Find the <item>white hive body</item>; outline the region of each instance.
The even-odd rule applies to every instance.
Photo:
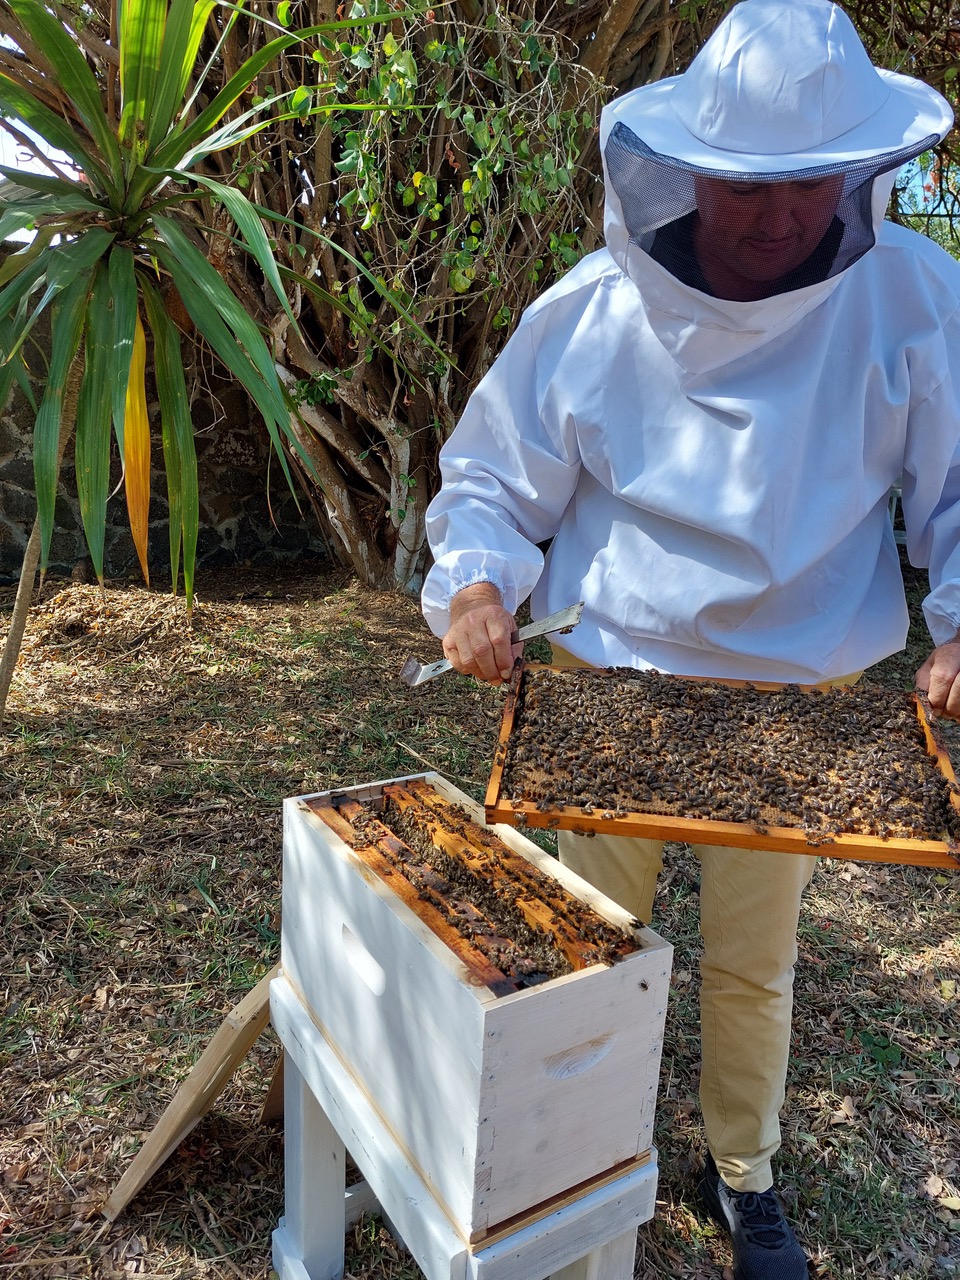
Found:
[[[407,904],[312,807],[308,797],[286,801],[284,826],[282,972],[325,1040],[456,1232],[470,1245],[577,1190],[577,1195],[649,1160],[672,950],[658,937],[515,830],[500,826],[494,830],[506,849],[522,856],[640,945],[613,965],[599,964],[499,996]],[[482,810],[438,775],[424,775],[435,790],[483,824]],[[348,789],[356,800],[374,802],[384,783]],[[359,1162],[377,1163],[377,1152],[366,1151]]]

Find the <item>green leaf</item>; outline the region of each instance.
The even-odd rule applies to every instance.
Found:
[[[115,352],[115,374],[110,387],[112,416],[122,456],[123,450],[123,430],[127,385],[132,355],[137,312],[137,288],[133,252],[126,245],[114,247],[110,255],[108,276],[113,327],[109,338]]]
[[[33,224],[39,218],[49,219],[67,214],[77,213],[100,212],[102,207],[85,196],[72,192],[65,192],[61,195],[39,195],[14,201],[0,202],[0,207],[10,213],[15,212],[29,218]]]
[[[291,489],[292,479],[282,445],[282,436],[286,435],[301,454],[302,449],[290,430],[290,411],[270,353],[256,325],[201,253],[191,244],[182,230],[167,219],[157,219],[157,229],[163,239],[156,247],[157,258],[172,277],[183,302],[200,333],[217,355],[248,391],[262,415]],[[312,463],[304,456],[304,463],[313,471]]]
[[[294,92],[290,100],[289,106],[291,113],[301,116],[305,116],[307,114],[306,110],[313,96],[313,90],[305,86],[299,86]]]
[[[51,300],[71,284],[74,279],[87,276],[115,238],[115,233],[98,226],[85,231],[77,240],[64,241],[49,250],[40,259],[45,265],[46,290],[34,306],[30,322],[31,326]]]
[[[271,397],[271,417],[279,423],[287,418],[289,412],[283,390],[276,372],[274,360],[256,323],[179,224],[168,218],[156,218],[154,226],[164,245],[170,252],[162,255],[162,261],[171,271],[188,312],[195,297],[201,296],[208,301],[231,330]]]
[[[160,169],[186,166],[186,157],[205,140],[225,114],[243,94],[247,92],[262,72],[282,52],[313,37],[336,30],[370,26],[383,21],[378,15],[359,15],[348,20],[324,23],[282,35],[267,43],[241,65],[208,105],[187,124],[172,131],[166,140],[159,142],[146,158],[150,165]],[[391,14],[392,21],[418,17],[414,10],[401,10]],[[365,104],[361,109],[376,109],[376,104]],[[324,107],[315,110],[324,111],[334,108]],[[255,113],[261,108],[253,108],[251,114]]]
[[[409,51],[403,51],[395,56],[392,63],[393,70],[405,78],[412,84],[416,84],[418,80],[418,71],[414,55]]]
[[[35,260],[25,261],[11,281],[0,292],[0,315],[8,315],[17,310],[21,303],[44,277],[47,287],[38,301],[33,305],[30,317],[22,326],[17,334],[17,347],[21,344],[29,331],[50,302],[77,278],[86,278],[114,239],[116,234],[95,226],[75,240],[64,241],[52,248],[43,246]],[[40,236],[41,244],[46,237]]]
[[[216,95],[212,101],[187,124],[174,130],[149,153],[146,160],[152,167],[162,169],[179,167],[188,153],[208,136],[230,108],[250,87],[264,69],[284,50],[297,42],[298,37],[291,34],[270,41],[243,63]]]
[[[45,274],[47,262],[51,250],[47,244],[42,246],[38,255],[24,260],[10,279],[0,290],[0,315],[10,315],[17,311],[23,301],[36,287]],[[8,259],[6,267],[13,259]]]
[[[240,192],[231,187],[213,180],[201,174],[195,174],[195,180],[216,195],[230,214],[241,233],[243,246],[254,258],[294,327],[298,331],[297,321],[290,307],[269,241],[260,219],[261,209],[255,206]]]
[[[10,7],[30,34],[49,66],[70,104],[87,128],[112,179],[115,190],[123,183],[120,156],[116,138],[103,109],[96,79],[79,47],[60,21],[35,0],[9,0]]]
[[[119,194],[117,186],[94,152],[79,143],[75,132],[70,126],[6,73],[0,69],[0,110],[21,120],[55,150],[59,150],[70,157],[91,183],[97,184],[114,198]],[[29,180],[29,175],[15,171],[13,180],[22,185],[39,189],[34,181]]]
[[[166,0],[125,0],[118,6],[120,63],[121,109],[118,133],[121,144],[138,163],[145,156],[147,148],[147,122],[156,96],[166,12]]]
[[[264,105],[252,107],[241,115],[233,118],[220,129],[208,134],[176,162],[180,169],[189,169],[200,159],[223,150],[234,149],[244,142],[271,127],[287,121],[303,122],[304,116],[301,112],[286,111],[263,117]],[[384,106],[378,102],[345,104],[321,104],[308,109],[306,116],[327,116],[334,111],[344,111],[374,113],[382,112]],[[274,106],[281,101],[291,98],[296,91],[291,91],[271,99],[268,105]],[[148,169],[144,165],[144,173],[166,174],[168,170]]]
[[[0,410],[5,409],[14,381],[18,384],[32,409],[36,412],[36,404],[31,383],[22,358],[18,353],[20,344],[13,324],[5,318],[0,318],[0,396]]]
[[[12,326],[8,329],[11,344],[6,349],[6,359],[16,355],[42,313],[43,307],[38,303],[27,313],[26,300],[45,273],[50,243],[56,234],[56,229],[50,226],[41,228],[23,254],[11,255],[0,269],[0,284],[12,283],[0,293],[4,305],[0,310],[5,317],[14,317]],[[47,291],[46,298],[53,297],[53,291]]]
[[[104,542],[109,481],[111,434],[111,384],[120,372],[113,343],[113,315],[108,272],[99,266],[86,308],[84,355],[84,372],[78,400],[75,447],[76,480],[82,523],[93,566],[99,581],[103,581]]]
[[[334,294],[324,288],[313,279],[301,277],[288,268],[281,267],[281,276],[294,282],[307,293],[340,312],[359,330],[363,332],[365,341],[381,350],[391,363],[399,363],[396,354],[365,321],[359,312],[340,295]],[[426,342],[442,354],[441,350],[428,336],[424,335]],[[405,370],[415,383],[417,378]]]
[[[93,266],[104,254],[116,237],[116,233],[101,227],[93,227],[83,231],[76,239],[62,241],[50,251],[46,276],[49,287],[62,289],[78,275]]]
[[[354,266],[362,274],[381,297],[409,324],[419,340],[446,360],[450,360],[449,356],[419,325],[410,311],[390,289],[361,261],[340,245],[333,246],[332,242],[323,234],[256,204],[254,208],[263,216],[273,220],[296,228],[300,234],[309,234],[334,248],[336,252]],[[291,278],[295,278],[304,287],[311,288],[313,282],[290,273]],[[287,278],[287,269],[280,267],[281,278]],[[458,367],[452,361],[452,367]]]
[[[51,336],[51,354],[46,386],[37,416],[34,431],[34,467],[37,509],[41,533],[41,566],[46,569],[52,534],[58,475],[57,459],[64,392],[70,370],[77,353],[81,339],[92,272],[75,278],[67,288],[57,294],[52,307]]]
[[[17,252],[9,254],[0,266],[0,287],[20,274],[24,269],[32,264],[50,244],[56,233],[56,228],[47,226],[40,229],[29,243]]]
[[[76,199],[92,210],[103,210],[105,206],[90,196],[89,192],[78,184],[55,177],[7,167],[0,165],[0,174],[18,186],[34,190],[41,194],[50,196],[55,199]],[[19,202],[11,200],[3,202],[6,207],[13,207]]]
[[[14,234],[19,231],[33,228],[35,221],[35,215],[19,207],[8,208],[0,204],[0,241],[4,241]]]
[[[154,97],[151,106],[147,133],[148,147],[153,150],[170,131],[178,111],[182,106],[190,76],[194,73],[198,49],[208,17],[215,6],[215,0],[171,0],[164,32]]]
[[[141,277],[141,287],[154,342],[154,365],[161,415],[162,435],[168,491],[171,576],[174,592],[177,584],[182,539],[184,585],[188,609],[193,608],[194,574],[199,521],[199,506],[197,468],[193,429],[183,368],[179,334],[166,312],[162,299],[150,283]]]

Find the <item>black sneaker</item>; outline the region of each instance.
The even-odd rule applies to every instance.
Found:
[[[700,1183],[700,1195],[712,1217],[731,1236],[734,1280],[808,1280],[807,1258],[783,1215],[781,1207],[772,1189],[761,1193],[735,1191],[726,1184],[719,1174],[712,1156],[708,1152],[707,1161]]]

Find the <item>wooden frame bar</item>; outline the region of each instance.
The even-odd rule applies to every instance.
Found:
[[[526,671],[542,669],[568,673],[578,670],[535,664],[518,664],[509,689],[484,806],[487,822],[602,833],[770,851],[808,854],[821,853],[828,857],[960,870],[960,849],[942,840],[908,839],[842,832],[819,840],[809,838],[803,829],[783,826],[762,827],[746,823],[682,817],[648,812],[629,812],[616,817],[584,812],[578,805],[544,809],[531,802],[505,798],[502,793],[504,773],[523,679]],[[950,790],[950,801],[960,813],[960,788],[946,750],[922,696],[915,696],[918,718],[924,731],[928,754],[933,757]],[[757,682],[755,688],[775,691],[780,685]],[[745,681],[711,681],[744,688]],[[614,676],[614,670],[592,672]],[[815,687],[803,687],[812,694]]]

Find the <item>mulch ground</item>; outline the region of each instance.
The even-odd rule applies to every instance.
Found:
[[[280,807],[283,797],[435,768],[477,798],[482,795],[496,740],[502,694],[454,675],[410,692],[396,678],[405,656],[437,657],[414,600],[364,589],[344,574],[309,565],[293,572],[240,569],[201,578],[194,628],[187,627],[183,602],[136,586],[50,583],[31,618],[0,739],[0,989],[3,1005],[0,1038],[0,1278],[239,1277],[264,1280],[270,1275],[270,1234],[282,1211],[282,1130],[259,1116],[279,1051],[272,1031],[265,1032],[210,1111],[112,1225],[99,1210],[228,1011],[276,961],[279,950]],[[960,1275],[960,1047],[957,882],[947,873],[823,859],[809,895],[800,941],[796,1043],[784,1129],[781,1188],[821,1278],[916,1280]],[[677,947],[656,1135],[662,1168],[657,1219],[640,1232],[637,1277],[718,1278],[729,1254],[697,1205],[694,1189],[702,1148],[696,1108],[697,866],[687,850],[675,846],[659,889],[654,927]],[[419,1276],[405,1252],[373,1221],[350,1233],[347,1270],[357,1280]],[[876,672],[901,687],[915,659],[909,652]],[[0,588],[0,607],[10,608],[13,591]]]

